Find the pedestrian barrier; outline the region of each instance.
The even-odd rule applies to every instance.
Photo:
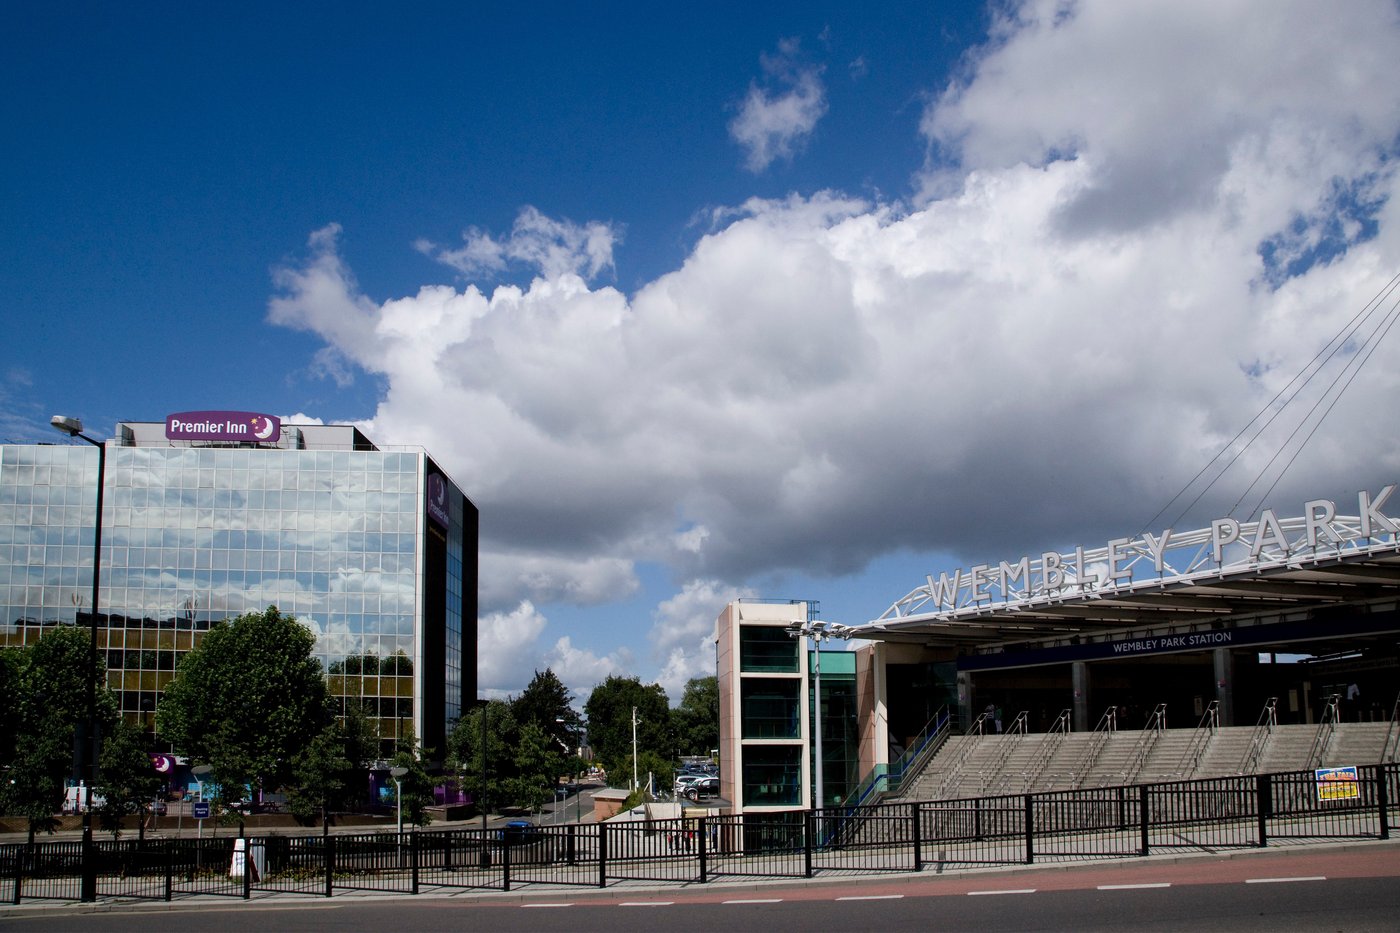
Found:
[[[425,888],[499,890],[530,884],[606,886],[622,879],[695,884],[726,877],[809,878],[819,873],[896,871],[1138,857],[1164,850],[1262,847],[1279,841],[1388,838],[1400,797],[1400,763],[950,800],[622,822],[328,835],[94,840],[88,852],[80,841],[0,844],[0,887],[15,904],[24,899],[79,900],[85,857],[94,860],[101,898],[166,899],[193,896],[311,895],[328,897],[346,889],[416,894]]]

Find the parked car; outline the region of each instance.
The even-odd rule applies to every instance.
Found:
[[[538,827],[532,821],[521,819],[514,819],[508,821],[499,832],[500,839],[507,845],[511,846],[528,844],[537,840],[540,836]]]
[[[168,812],[168,806],[166,801],[162,799],[155,799],[150,807],[150,813],[156,816],[166,816]]]
[[[693,801],[704,798],[719,797],[720,783],[718,778],[712,777],[704,777],[689,784],[684,791],[685,796]]]

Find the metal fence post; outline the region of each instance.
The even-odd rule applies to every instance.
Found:
[[[607,858],[607,845],[608,825],[606,821],[597,823],[598,831],[598,853],[599,875],[598,886],[605,889],[607,874],[606,868]]]
[[[324,836],[325,886],[325,897],[333,897],[333,883],[335,859],[335,836],[328,835]]]
[[[1377,798],[1379,825],[1379,839],[1386,840],[1390,838],[1388,815],[1387,764],[1381,763],[1376,766],[1377,784]]]
[[[1031,794],[1025,794],[1024,800],[1025,844],[1025,864],[1033,864],[1034,856],[1034,819],[1033,798]]]
[[[708,817],[701,816],[698,821],[698,846],[699,868],[699,883],[707,883],[707,853]]]
[[[813,847],[812,842],[816,829],[816,822],[814,812],[809,810],[803,812],[803,837],[804,859],[804,877],[808,879],[813,878]]]
[[[913,870],[920,873],[923,869],[920,816],[919,804],[915,802],[910,804],[912,826],[911,831],[911,837],[913,845]]]
[[[246,837],[243,823],[240,823],[240,832],[239,839],[242,844],[244,859],[242,882],[242,897],[247,901],[251,896],[251,880],[254,864],[252,856],[252,849],[251,840]]]
[[[32,858],[33,843],[29,842],[24,848],[16,850],[14,871],[12,903],[18,905],[21,900],[23,871],[26,861]]]
[[[419,894],[420,873],[419,868],[420,864],[419,857],[419,838],[416,826],[411,832],[410,841],[411,883],[411,893],[415,895]]]
[[[501,831],[501,838],[502,843],[501,850],[501,859],[503,874],[503,891],[509,892],[511,883],[510,865],[511,861],[511,848],[509,836],[505,831]]]
[[[1272,788],[1271,777],[1268,773],[1256,776],[1256,801],[1258,825],[1258,843],[1260,847],[1266,847],[1268,838],[1267,829],[1267,821],[1272,809]]]
[[[1150,845],[1149,835],[1151,819],[1150,806],[1149,785],[1139,785],[1139,810],[1141,856],[1149,855]],[[1124,803],[1122,796],[1124,791],[1120,788],[1120,807]]]
[[[165,878],[164,901],[170,902],[173,898],[174,852],[174,841],[167,839],[162,841],[162,847],[164,854]]]

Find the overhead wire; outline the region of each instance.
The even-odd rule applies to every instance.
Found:
[[[1357,333],[1400,285],[1400,273],[1396,273],[1257,413],[1163,506],[1143,526],[1139,533],[1151,528],[1208,475],[1214,473],[1168,525],[1173,526],[1189,515],[1204,497],[1278,419],[1336,355],[1353,342]],[[1397,301],[1362,341],[1367,350],[1340,391],[1323,413],[1323,420],[1394,324],[1400,305]],[[1232,509],[1231,514],[1260,480],[1262,472],[1251,483]],[[1283,477],[1281,472],[1262,498],[1267,498]],[[1285,473],[1302,451],[1301,445],[1283,469]],[[1304,447],[1320,424],[1320,420],[1303,440]],[[1358,354],[1353,356],[1343,374],[1358,360]],[[1301,428],[1301,424],[1290,436],[1290,441]],[[1277,460],[1277,452],[1265,469]],[[1319,402],[1310,410],[1309,415],[1317,410]],[[1338,382],[1335,378],[1328,391]]]

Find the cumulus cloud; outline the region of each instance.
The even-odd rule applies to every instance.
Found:
[[[786,39],[779,43],[777,54],[760,56],[766,82],[753,82],[729,128],[731,136],[747,153],[746,167],[754,173],[762,172],[777,160],[791,158],[827,111],[826,93],[819,66],[801,62],[799,44],[796,39]]]
[[[681,700],[685,685],[690,679],[715,675],[716,648],[714,638],[716,620],[720,609],[735,599],[755,594],[746,588],[733,587],[714,580],[693,580],[686,583],[676,595],[662,602],[655,611],[650,635],[654,651],[663,661],[659,682],[674,702]]]
[[[651,620],[668,690],[700,668],[701,632],[730,595],[775,572],[846,573],[900,550],[988,560],[1133,533],[1394,275],[1400,242],[1395,154],[1400,121],[1400,28],[1393,3],[1356,1],[1319,16],[1306,4],[1113,3],[1014,5],[953,85],[934,95],[921,127],[932,149],[910,204],[872,203],[829,192],[747,203],[725,212],[679,267],[627,294],[585,281],[590,260],[544,261],[529,287],[432,286],[379,304],[361,294],[329,228],[314,234],[307,257],[279,271],[271,320],[307,330],[387,386],[371,427],[380,442],[427,445],[482,508],[484,590],[495,608],[482,630],[530,636],[533,652],[593,673],[627,661],[621,652],[541,639],[545,623],[528,599],[597,603],[634,594],[637,562],[652,562],[689,584]],[[1380,486],[1400,470],[1400,410],[1372,402],[1394,396],[1400,379],[1394,353],[1377,353],[1274,493],[1290,512],[1306,498]],[[1201,523],[1223,512],[1278,447],[1265,440],[1192,518]],[[498,641],[483,641],[482,670],[504,679],[543,665]],[[769,161],[811,129],[799,131],[748,136]],[[821,102],[816,74],[787,64],[790,92]],[[873,616],[899,594],[871,594]]]
[[[463,233],[463,245],[454,250],[420,239],[415,245],[419,251],[469,276],[505,271],[510,262],[522,263],[548,279],[567,274],[581,275],[591,278],[613,267],[613,249],[620,236],[620,228],[596,221],[581,225],[547,217],[533,207],[525,207],[519,214],[508,237],[498,239],[474,227]]]

